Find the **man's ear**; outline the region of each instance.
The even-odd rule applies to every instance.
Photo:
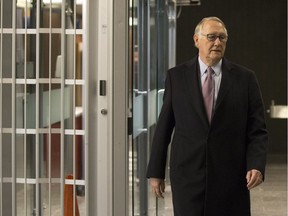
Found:
[[[199,39],[198,35],[195,34],[193,37],[195,47],[198,48],[198,43]]]

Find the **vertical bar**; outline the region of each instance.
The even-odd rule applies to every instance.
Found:
[[[12,216],[16,216],[16,164],[16,115],[16,92],[15,94],[16,88],[16,0],[13,0],[12,19],[12,28],[13,32],[12,37],[12,111],[11,109],[12,118],[12,165],[11,169],[12,173]]]
[[[37,0],[36,9],[37,10],[36,15],[36,125],[35,123],[36,132],[35,137],[36,141],[36,151],[35,158],[36,156],[35,162],[36,162],[35,166],[36,172],[35,171],[36,185],[36,211],[36,215],[39,216],[41,215],[40,210],[41,212],[40,205],[40,189],[39,182],[40,170],[40,166],[39,155],[40,157],[39,148],[40,143],[39,138],[40,140],[39,133],[39,125],[40,117],[39,113],[40,105],[39,80],[40,60],[40,35],[39,31],[40,27],[40,0]]]
[[[2,161],[3,160],[2,153],[3,155],[2,148],[3,143],[2,136],[2,113],[2,109],[3,99],[2,95],[3,87],[2,81],[3,73],[3,65],[2,61],[3,53],[3,0],[1,0],[0,3],[1,10],[0,25],[0,42],[1,46],[0,53],[0,92],[0,216],[3,216],[3,208],[2,204],[3,198],[3,194],[2,190],[3,186],[3,173],[2,166],[3,168]]]
[[[76,175],[76,141],[75,143],[76,137],[75,135],[76,123],[75,109],[76,105],[76,25],[77,21],[76,12],[76,1],[74,1],[73,8],[73,19],[74,21],[73,26],[74,30],[73,39],[73,57],[74,61],[73,70],[74,79],[73,92],[73,99],[74,97],[73,104],[72,114],[73,118],[73,132],[74,130],[73,137],[73,180],[74,178],[73,187],[73,216],[77,215],[76,214],[76,198],[77,200],[76,193],[76,187],[75,183]]]
[[[148,107],[147,105],[149,96],[148,79],[148,74],[150,73],[149,54],[148,55],[149,47],[148,49],[149,43],[148,44],[150,30],[148,25],[149,23],[149,0],[144,0],[139,5],[139,22],[142,24],[139,27],[139,38],[138,42],[139,48],[139,71],[141,83],[139,84],[140,88],[139,89],[148,93],[143,97],[143,111],[144,109],[143,118],[143,124],[144,128],[147,128],[147,134],[142,133],[137,139],[138,139],[137,143],[139,148],[137,151],[138,153],[137,157],[139,165],[138,169],[140,182],[139,187],[140,193],[139,197],[140,201],[140,215],[147,215],[148,206],[147,201],[148,201],[147,186],[147,182],[146,177],[143,170],[146,170],[147,162],[147,147],[146,145],[148,140],[148,119],[146,111],[147,111]]]
[[[97,165],[97,197],[96,201],[98,204],[97,215],[112,215],[113,198],[112,195],[112,163],[113,165],[111,131],[112,133],[112,93],[112,69],[113,57],[112,53],[113,29],[112,27],[113,23],[113,0],[109,0],[107,1],[99,1],[99,14],[97,14],[98,19],[98,34],[97,41],[99,54],[97,60],[97,79],[99,84],[99,80],[107,80],[107,96],[98,97],[97,106],[97,123],[99,126],[97,129]],[[101,115],[101,109],[108,109],[108,115]]]
[[[90,1],[86,0],[83,0],[83,6],[82,4],[83,10],[83,57],[82,55],[83,63],[83,76],[85,83],[83,90],[84,94],[83,115],[85,135],[84,134],[85,168],[85,207],[87,216],[92,215],[94,211],[89,210],[92,205],[92,201],[90,205],[90,197],[94,194],[94,190],[95,186],[90,188],[90,178],[92,183],[95,175],[95,171],[90,173],[90,165],[89,167],[90,156],[89,152],[94,153],[94,152],[89,146],[90,135],[89,130],[90,121],[89,120],[90,117],[95,117],[94,111],[90,116],[90,111],[89,106],[94,105],[93,101],[90,99],[92,96],[92,92],[89,91],[90,87],[90,82],[94,81],[94,79],[90,79],[90,75],[92,78],[92,73],[87,72],[94,68],[95,61],[90,61],[89,54],[89,47],[94,45],[93,43],[89,43],[89,36],[92,35],[92,30],[90,33],[89,22],[89,17],[91,16],[95,17],[95,12],[94,15],[90,12],[89,7]],[[97,208],[97,204],[95,204],[93,208]],[[94,51],[93,48],[91,53],[95,53],[95,49]],[[95,2],[93,0],[92,4],[95,4]],[[92,62],[93,66],[89,64]],[[94,99],[95,101],[95,96]],[[88,175],[89,172],[89,177]]]
[[[27,125],[27,1],[25,1],[25,13],[24,11],[25,17],[25,26],[24,45],[24,81],[25,79],[24,88],[24,124],[23,126],[25,130],[24,135],[24,162],[23,160],[24,168],[24,207],[23,212],[24,210],[24,215],[27,215],[27,127],[26,129]]]
[[[51,178],[52,180],[51,171],[51,162],[52,154],[51,139],[52,139],[51,128],[51,88],[52,90],[51,85],[52,78],[51,74],[52,74],[51,68],[51,64],[52,46],[52,0],[50,0],[49,11],[49,85],[48,89],[49,87],[48,111],[49,115],[48,122],[48,141],[49,139],[48,146],[48,170],[48,177],[49,181],[48,192],[48,204],[49,202],[48,211],[48,216],[51,216],[51,206],[52,196],[51,189],[52,191]]]
[[[60,153],[61,172],[60,176],[61,180],[61,208],[61,215],[64,215],[64,189],[65,185],[64,166],[64,140],[65,136],[64,115],[64,108],[65,110],[64,104],[64,100],[65,94],[64,96],[65,78],[65,62],[66,58],[65,47],[65,35],[66,37],[65,30],[65,21],[66,15],[65,11],[66,11],[65,5],[66,1],[62,1],[61,14],[61,106],[60,120],[61,126],[60,142],[61,148],[60,146],[61,155]]]
[[[114,160],[113,165],[113,187],[113,215],[125,216],[129,215],[128,210],[129,189],[128,184],[129,175],[128,162],[129,157],[128,150],[128,131],[127,124],[128,114],[127,110],[128,106],[128,88],[129,84],[128,79],[128,46],[129,48],[128,39],[128,21],[129,1],[125,0],[114,1],[114,8],[118,9],[113,11],[114,23],[113,29],[114,34],[113,39],[113,77],[113,130],[113,144],[114,142],[113,157]]]

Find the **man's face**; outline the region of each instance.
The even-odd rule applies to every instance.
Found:
[[[206,65],[211,66],[215,64],[220,61],[220,60],[224,55],[227,39],[227,33],[225,30],[224,26],[220,23],[216,21],[212,20],[211,20],[204,22],[202,29],[199,33],[194,35],[194,41],[196,46],[199,50],[199,54],[200,58]]]

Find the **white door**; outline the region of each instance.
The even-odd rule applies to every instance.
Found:
[[[109,114],[97,114],[102,110],[109,109],[108,97],[109,92],[101,97],[94,90],[99,79],[107,80],[109,74],[102,70],[109,71],[110,40],[106,33],[102,38],[108,41],[100,44],[96,37],[89,39],[90,34],[99,33],[98,11],[102,8],[104,13],[110,10],[109,5],[102,5],[96,1],[90,4],[85,0],[10,0],[0,0],[0,11],[1,20],[0,27],[0,155],[0,216],[31,215],[96,215],[92,212],[106,212],[109,207],[109,189],[102,184],[109,178],[111,162],[107,164],[109,147],[108,132],[109,126]],[[106,195],[104,201],[95,202],[96,194],[95,186]],[[88,178],[92,178],[102,171],[103,175],[95,182],[88,183]],[[108,51],[101,58],[97,46]],[[103,33],[108,32],[108,24],[101,26]],[[91,49],[95,55],[94,60],[89,57]],[[99,147],[99,141],[108,143]],[[97,149],[103,153],[93,154]],[[88,48],[95,43],[95,48]],[[97,125],[102,124],[101,130]],[[97,73],[101,69],[102,73]]]

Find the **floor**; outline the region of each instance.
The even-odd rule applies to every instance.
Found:
[[[287,161],[286,157],[273,156],[269,156],[267,165],[266,170],[266,178],[264,183],[257,187],[251,190],[251,204],[252,216],[288,216],[287,209]],[[158,200],[158,214],[156,214],[156,209],[150,209],[149,216],[173,216],[173,210],[171,200],[171,190],[169,186],[166,189],[165,199]]]
[[[286,157],[270,156],[268,160],[266,171],[266,178],[264,183],[251,191],[252,212],[252,216],[288,216],[287,211],[287,161]],[[169,185],[167,185],[165,195],[165,199],[157,200],[153,196],[149,189],[148,192],[148,206],[149,210],[148,212],[148,216],[173,216],[173,211],[171,199],[171,189]],[[53,202],[51,216],[61,216],[60,211],[60,193],[54,193],[58,195],[58,199],[54,197],[52,200]],[[80,213],[80,216],[85,215],[85,196],[77,196]],[[18,208],[17,215],[26,215],[22,214],[23,210],[23,206],[20,205],[23,204],[23,193],[20,193],[21,189],[18,194],[18,199],[19,201],[17,206]],[[130,205],[129,214],[131,216],[144,215],[139,213],[138,208],[139,210],[139,201],[135,200],[134,210],[135,210],[134,214],[132,215],[132,208]],[[43,215],[49,215],[45,209]],[[133,193],[130,191],[130,195]],[[130,201],[131,204],[131,198]]]
[[[287,216],[287,162],[285,158],[275,156],[271,156],[267,165],[266,172],[266,178],[264,183],[258,187],[251,191],[252,212],[252,216]]]

